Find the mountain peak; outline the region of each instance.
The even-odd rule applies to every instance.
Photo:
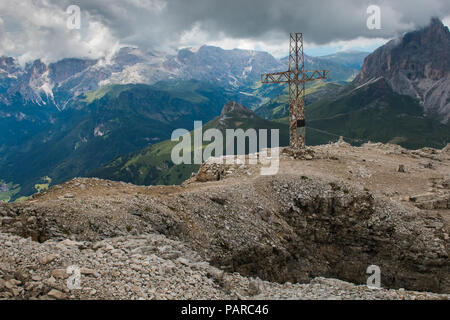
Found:
[[[244,106],[234,101],[228,101],[224,106],[221,112],[221,116],[225,115],[229,115],[233,114],[234,116],[238,115],[244,117],[254,116],[254,112]]]
[[[429,39],[430,41],[437,42],[443,42],[443,49],[447,49],[450,45],[450,32],[447,26],[445,26],[441,20],[437,18],[432,18],[430,24],[423,30],[422,31],[422,39]]]
[[[435,27],[446,28],[448,29],[438,17],[432,17],[430,22],[429,27]]]
[[[438,42],[440,41],[444,41],[448,43],[450,39],[450,33],[447,26],[444,25],[442,21],[438,18],[434,17],[427,26],[420,30],[415,31],[408,33],[403,37],[403,41],[409,42],[411,40],[420,40],[421,44]]]

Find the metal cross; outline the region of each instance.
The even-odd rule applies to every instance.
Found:
[[[276,83],[288,83],[289,87],[289,110],[290,132],[290,147],[295,151],[303,150],[305,146],[305,83],[311,81],[322,79],[327,79],[328,70],[304,70],[303,36],[302,33],[290,33],[289,67],[288,71],[271,73],[261,75],[261,81],[263,84]]]

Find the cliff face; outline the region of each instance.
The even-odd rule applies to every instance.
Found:
[[[439,19],[432,19],[430,25],[420,30],[407,33],[401,37],[391,41],[375,51],[365,59],[360,73],[353,82],[358,86],[376,78],[385,77],[394,91],[398,93],[408,95],[419,100],[424,107],[424,111],[429,114],[435,114],[444,122],[448,122],[450,115],[450,32]]]
[[[230,101],[223,107],[221,112],[221,116],[231,114],[236,114],[241,116],[248,117],[254,116],[254,115],[253,111],[238,103],[233,101]]]

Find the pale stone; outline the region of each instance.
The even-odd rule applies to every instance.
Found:
[[[56,259],[60,257],[59,256],[58,254],[49,254],[47,255],[43,257],[41,257],[40,262],[40,263],[45,265],[50,263]]]

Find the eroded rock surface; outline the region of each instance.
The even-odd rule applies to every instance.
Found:
[[[450,155],[447,150],[426,149],[409,151],[395,145],[367,144],[357,149],[344,143],[313,147],[310,160],[300,160],[281,153],[279,173],[271,176],[260,176],[260,165],[239,164],[223,166],[212,160],[205,163],[196,175],[181,186],[140,186],[97,179],[78,178],[50,189],[22,203],[0,204],[0,298],[144,298],[240,298],[244,299],[323,298],[447,298],[450,291],[449,274],[449,208],[440,203],[449,195]],[[380,266],[382,290],[370,290],[365,286],[368,275],[365,271],[370,264]],[[67,267],[74,265],[81,267],[82,289],[69,290],[67,286]],[[397,171],[400,164],[405,168],[404,172]],[[395,290],[402,288],[424,292]],[[433,205],[420,205],[431,201]]]

